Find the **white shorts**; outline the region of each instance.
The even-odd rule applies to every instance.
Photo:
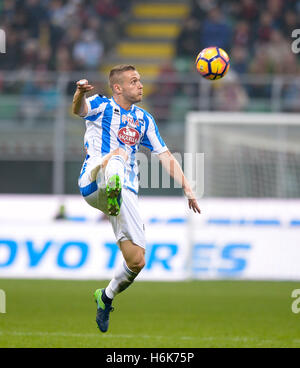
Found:
[[[78,182],[81,194],[89,205],[100,210],[108,216],[109,220],[112,225],[118,246],[120,246],[120,241],[129,240],[135,244],[145,249],[146,245],[145,236],[145,229],[144,224],[139,212],[138,197],[134,192],[126,188],[122,188],[121,197],[122,195],[122,201],[119,216],[109,216],[107,206],[107,199],[104,175],[105,171],[102,167],[103,158],[95,157],[90,157],[84,161]]]

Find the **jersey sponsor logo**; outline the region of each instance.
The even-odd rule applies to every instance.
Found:
[[[118,133],[118,137],[122,143],[126,144],[131,146],[136,145],[139,140],[140,136],[139,132],[135,129],[134,129],[127,126],[125,127],[120,129]]]
[[[128,126],[134,128],[139,127],[140,125],[138,120],[134,121],[133,119],[128,122]]]
[[[137,120],[134,120],[134,119],[129,113],[126,117],[126,115],[122,115],[122,123],[126,123],[127,121],[128,126],[132,128],[135,128],[141,126],[139,125],[144,125],[141,123],[141,119]]]
[[[130,115],[128,115],[127,118],[128,125],[130,126],[134,125],[134,120],[132,116]]]

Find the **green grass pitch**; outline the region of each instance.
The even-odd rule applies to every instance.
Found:
[[[0,288],[6,292],[6,314],[0,314],[0,347],[115,347],[178,348],[209,347],[300,347],[300,314],[292,314],[291,305],[293,301],[291,297],[292,290],[299,288],[299,283],[289,282],[218,281],[164,282],[135,282],[128,290],[117,296],[114,302],[115,311],[111,315],[110,330],[105,334],[100,333],[95,323],[96,306],[92,296],[95,289],[105,286],[107,282],[99,281],[18,280],[0,279]]]

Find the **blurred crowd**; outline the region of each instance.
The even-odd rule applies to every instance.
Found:
[[[292,34],[293,30],[300,29],[300,0],[267,0],[263,1],[255,0],[191,0],[191,8],[190,15],[186,18],[176,41],[176,57],[162,66],[153,93],[150,97],[154,108],[154,113],[161,117],[163,121],[184,121],[187,111],[200,109],[205,110],[230,111],[277,111],[300,112],[300,54],[293,53],[292,48],[293,41]],[[195,70],[194,62],[198,53],[203,49],[210,46],[217,46],[222,48],[230,55],[230,69],[225,78],[218,82],[205,82],[202,78],[197,76],[189,77]],[[279,76],[285,76],[285,81],[281,80]]]
[[[297,55],[292,53],[291,46],[293,39],[291,35],[294,29],[300,29],[300,0],[268,0],[264,1],[250,0],[229,0],[225,1],[207,0],[192,0],[192,11],[187,19],[177,40],[177,55],[195,58],[195,50],[200,50],[209,46],[216,45],[226,50],[230,55],[232,69],[239,74],[248,73],[296,74],[299,69]]]
[[[42,71],[49,70],[58,71],[87,70],[98,70],[104,53],[112,47],[118,39],[123,20],[125,21],[128,8],[131,0],[5,0],[0,0],[0,19],[1,29],[5,29],[7,42],[5,57],[0,57],[0,70],[25,70]]]
[[[79,71],[98,71],[101,66],[103,55],[113,47],[119,38],[122,28],[126,21],[131,0],[0,0],[0,28],[5,30],[6,36],[6,54],[0,54],[0,91],[6,91],[2,96],[1,115],[2,119],[8,118],[28,127],[38,124],[42,124],[46,121],[53,122],[55,118],[61,97],[64,93],[60,89],[56,79],[59,75],[64,76],[66,72]],[[75,91],[74,81],[69,80],[64,88],[70,97]],[[16,72],[16,80],[4,79],[5,70]],[[48,71],[54,71],[53,78],[49,75]]]
[[[300,54],[292,53],[292,31],[300,28],[300,0],[228,0],[224,1],[210,0],[192,0],[192,8],[189,16],[185,21],[176,43],[177,60],[186,60],[186,72],[190,70],[199,51],[207,47],[215,45],[225,49],[230,57],[230,71],[221,83],[211,84],[211,106],[203,106],[204,109],[210,109],[236,111],[249,110],[271,110],[300,111],[300,88],[297,80],[281,84],[279,95],[282,102],[281,106],[270,105],[271,98],[274,93],[274,76],[280,75],[294,77],[300,76]],[[267,80],[259,75],[270,76]],[[195,88],[191,95],[196,93]]]
[[[154,113],[162,121],[183,121],[186,111],[198,108],[235,111],[275,109],[270,105],[274,92],[274,81],[264,82],[259,75],[269,75],[271,79],[275,75],[295,76],[300,75],[299,63],[300,53],[296,54],[292,52],[292,31],[300,28],[300,0],[190,0],[191,8],[190,14],[183,23],[181,31],[176,41],[176,57],[163,65],[152,93],[147,99]],[[29,81],[21,85],[11,85],[7,82],[5,87],[6,93],[19,93],[21,100],[17,119],[24,121],[40,120],[40,116],[48,116],[52,120],[55,113],[60,93],[56,84],[42,79],[43,72],[50,71],[60,72],[79,71],[98,71],[104,56],[122,38],[122,31],[128,19],[132,0],[0,0],[0,28],[6,30],[7,54],[0,54],[0,70],[23,71],[42,76],[37,82]],[[185,78],[185,72],[191,73],[195,72],[194,61],[198,51],[213,44],[226,50],[230,57],[231,69],[221,83],[209,83],[210,89],[199,89],[199,78]],[[277,110],[300,111],[300,88],[299,83],[296,79],[281,85],[279,95],[281,103]],[[67,94],[72,95],[74,91],[74,83],[70,82],[67,87]],[[7,105],[8,114],[16,114],[15,109]],[[241,76],[250,75],[250,82],[243,82]],[[4,89],[0,72],[0,90]],[[181,77],[185,83],[175,82]],[[204,102],[210,100],[210,105]]]

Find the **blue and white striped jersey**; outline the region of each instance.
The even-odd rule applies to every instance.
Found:
[[[128,112],[116,103],[113,97],[109,99],[104,96],[98,95],[94,95],[86,99],[88,109],[88,113],[84,118],[86,121],[86,132],[84,138],[84,142],[87,152],[90,157],[99,156],[101,157],[120,147],[124,148],[128,154],[128,159],[126,163],[126,167],[124,187],[129,189],[138,194],[139,181],[138,178],[138,167],[136,157],[136,153],[141,145],[150,149],[152,153],[159,154],[168,150],[163,140],[160,135],[154,119],[150,114],[141,108],[133,104]]]

